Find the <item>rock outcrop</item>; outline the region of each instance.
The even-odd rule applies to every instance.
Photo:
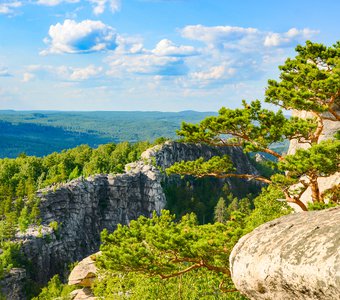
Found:
[[[68,280],[68,284],[71,285],[79,285],[85,287],[91,287],[92,284],[95,278],[96,278],[97,268],[95,264],[96,257],[101,254],[99,252],[87,257],[77,264],[72,270],[69,276]]]
[[[5,295],[6,296],[6,300],[25,300],[26,298],[25,289],[26,279],[27,273],[26,275],[26,270],[21,268],[14,268],[10,270],[10,271],[0,282],[1,295],[0,298],[3,299],[1,296]]]
[[[205,159],[209,159],[217,155],[228,155],[236,168],[236,173],[245,174],[258,174],[258,172],[249,158],[242,150],[240,147],[213,147],[203,144],[195,144],[171,142],[166,142],[164,145],[151,148],[145,151],[142,155],[142,160],[148,160],[152,158],[153,163],[158,167],[163,170],[171,166],[176,162],[184,161],[195,160],[201,157]],[[232,178],[228,178],[226,179],[216,180],[222,189],[224,183],[228,184],[229,188],[233,193],[236,196],[244,197],[249,189],[250,188],[259,190],[262,186],[262,184],[256,181],[243,180]],[[164,181],[169,182],[179,181],[180,176],[172,175],[172,176],[164,178]]]
[[[340,122],[335,120],[333,121],[330,119],[324,119],[324,126],[318,142],[329,139],[333,139],[336,132],[340,131]],[[340,172],[336,172],[336,173],[328,177],[319,177],[318,181],[320,192],[322,193],[326,190],[331,188],[335,186],[340,186]],[[299,143],[297,139],[292,139],[289,144],[288,154],[293,154],[299,149],[306,149],[311,146],[307,143]],[[301,201],[306,204],[311,201],[312,195],[310,186],[301,196]],[[293,116],[301,118],[312,118],[314,117],[312,113],[304,111],[294,111]],[[293,208],[297,211],[301,211],[300,207],[294,205]],[[325,113],[324,115],[329,118],[331,118],[330,114]],[[340,109],[333,108],[340,114]]]
[[[97,274],[97,269],[95,265],[96,256],[100,255],[100,251],[86,258],[81,261],[74,267],[69,276],[68,281],[68,285],[74,285],[80,288],[72,292],[70,296],[73,300],[77,300],[84,299],[93,300],[97,298],[92,294],[91,286],[96,278]]]
[[[74,180],[57,188],[49,188],[38,192],[37,197],[41,198],[40,213],[43,224],[39,227],[30,227],[25,234],[18,234],[17,238],[23,243],[22,249],[25,255],[30,261],[36,270],[33,274],[33,281],[44,284],[53,274],[67,275],[63,272],[68,271],[68,264],[82,259],[88,255],[97,251],[100,244],[100,233],[105,228],[112,232],[118,223],[125,224],[141,215],[149,216],[155,209],[158,213],[165,205],[165,197],[160,183],[161,176],[156,168],[150,165],[145,165],[140,169],[128,173],[116,175],[100,175],[92,176],[86,179],[82,178]]]
[[[324,126],[321,134],[319,140],[319,142],[329,139],[334,138],[335,133],[340,130],[340,122],[335,120],[333,121],[334,120],[325,119],[324,122]],[[294,139],[290,141],[289,149],[287,154],[293,154],[297,151],[296,150],[301,148],[306,150],[309,146],[309,144],[307,143],[299,143],[297,139]],[[304,119],[310,118],[314,118],[314,116],[311,112],[294,110],[292,116]],[[329,118],[331,118],[331,115],[329,113],[325,113],[324,115]],[[336,109],[336,110],[340,115],[340,109]]]
[[[285,300],[289,299],[300,300],[323,300],[340,299],[340,207],[319,211],[297,213],[283,217],[264,224],[242,238],[235,246],[230,256],[230,265],[233,281],[236,287],[241,293],[254,300]]]
[[[200,157],[208,159],[217,154],[226,154],[230,155],[239,173],[257,174],[256,170],[248,158],[240,148],[218,148],[200,145],[173,143],[166,143],[165,145],[152,148],[143,153],[141,160],[131,164],[126,165],[126,173],[113,175],[104,174],[92,176],[88,178],[79,178],[65,184],[57,185],[38,191],[36,197],[40,198],[40,208],[41,226],[30,227],[25,234],[18,234],[17,239],[23,243],[22,250],[34,269],[31,276],[34,281],[40,284],[45,284],[54,274],[59,274],[66,278],[68,270],[68,265],[98,251],[100,244],[100,233],[105,228],[112,232],[118,224],[125,224],[141,215],[149,216],[154,211],[160,212],[165,205],[166,201],[161,182],[166,179],[162,170],[178,161],[187,160],[194,160]],[[239,181],[239,186],[230,181],[230,187],[236,189],[242,189],[251,182]]]

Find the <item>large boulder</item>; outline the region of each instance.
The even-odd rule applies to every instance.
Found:
[[[79,285],[85,287],[91,287],[93,283],[96,278],[97,270],[95,263],[96,259],[97,256],[101,254],[99,252],[87,257],[77,264],[72,270],[69,276],[68,280],[68,284],[71,285]]]
[[[323,300],[340,299],[340,207],[320,211],[302,212],[283,217],[264,224],[242,238],[235,246],[230,256],[230,265],[233,282],[239,291],[251,299],[261,300],[282,299],[286,300],[291,299],[297,300],[308,299]]]
[[[98,299],[94,295],[91,288],[94,282],[97,277],[97,269],[95,263],[97,256],[102,253],[98,252],[94,254],[87,257],[78,263],[72,270],[69,276],[68,280],[68,284],[82,287],[83,288],[75,290],[69,295],[72,300],[93,300]]]

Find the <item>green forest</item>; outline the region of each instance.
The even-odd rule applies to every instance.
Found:
[[[119,225],[114,232],[102,231],[101,255],[96,262],[101,274],[93,287],[94,294],[104,299],[247,299],[235,289],[230,276],[229,256],[234,246],[241,237],[263,223],[293,212],[293,207],[305,211],[326,208],[339,205],[339,185],[321,192],[318,179],[327,177],[339,171],[340,159],[340,131],[326,141],[321,139],[326,120],[340,121],[338,110],[340,103],[340,42],[330,47],[308,41],[297,47],[296,57],[287,59],[284,65],[280,67],[280,80],[269,80],[264,99],[268,103],[277,105],[279,109],[274,111],[265,108],[260,100],[244,101],[242,107],[237,109],[221,108],[219,112],[195,123],[183,122],[177,134],[182,142],[201,143],[221,147],[240,147],[250,155],[261,153],[271,158],[259,166],[259,174],[239,174],[228,156],[216,156],[206,161],[202,158],[195,161],[178,162],[166,170],[168,175],[178,174],[183,177],[183,185],[179,187],[164,186],[169,206],[158,216],[155,212],[150,219],[142,216],[125,226]],[[32,223],[39,224],[39,205],[34,196],[36,190],[56,182],[63,182],[81,176],[99,173],[123,173],[125,163],[137,160],[142,152],[152,145],[148,142],[124,143],[102,145],[95,149],[85,145],[40,157],[21,155],[14,159],[6,158],[0,160],[0,180],[1,238],[3,251],[0,258],[2,276],[12,267],[25,264],[17,245],[10,241],[18,227],[22,232]],[[224,186],[217,188],[216,178],[246,179],[263,183],[262,192],[238,198]],[[54,277],[35,299],[68,299],[70,287],[62,283],[58,277]],[[297,149],[295,153],[287,155],[278,145],[294,139],[309,145],[305,148]],[[305,119],[284,117],[282,109],[289,110],[308,111],[313,116]],[[301,198],[307,189],[312,190],[308,205]],[[191,192],[192,181],[199,177],[197,194]],[[154,141],[160,143],[163,139]]]
[[[60,152],[65,149],[70,149],[82,144],[87,144],[92,147],[98,147],[100,144],[111,143],[147,141],[152,142],[161,137],[176,138],[176,130],[179,128],[182,121],[191,122],[197,122],[214,113],[204,112],[186,111],[173,113],[169,112],[147,112],[109,111],[87,112],[37,111],[0,111],[0,158],[9,157],[15,158],[21,153],[26,153],[27,155],[44,156],[56,151]]]

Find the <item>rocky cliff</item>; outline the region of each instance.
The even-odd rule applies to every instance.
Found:
[[[70,263],[80,260],[94,252],[98,251],[100,243],[100,233],[105,227],[110,231],[114,230],[117,224],[128,224],[130,220],[135,219],[141,215],[149,216],[155,209],[158,213],[165,206],[166,201],[161,182],[166,179],[162,170],[178,161],[185,160],[192,160],[202,157],[208,159],[217,154],[229,154],[234,162],[238,172],[245,172],[253,174],[257,172],[246,155],[238,148],[226,148],[222,149],[201,145],[173,143],[167,143],[162,146],[157,146],[144,152],[141,161],[126,165],[126,173],[113,175],[109,174],[96,175],[88,178],[80,178],[59,186],[54,186],[38,191],[36,197],[40,198],[40,206],[41,226],[30,227],[25,234],[18,234],[17,239],[23,243],[23,252],[30,262],[34,270],[31,274],[32,280],[44,285],[53,275],[58,273],[65,276]],[[232,181],[230,184],[232,188],[238,188]],[[250,184],[246,181],[240,182],[244,185]]]
[[[118,223],[125,224],[141,215],[149,216],[155,209],[158,213],[165,205],[165,197],[160,184],[161,177],[158,170],[150,165],[145,165],[126,174],[112,175],[96,175],[86,179],[82,178],[74,180],[59,187],[54,187],[39,191],[36,196],[41,199],[40,212],[42,223],[41,227],[30,227],[25,234],[18,234],[18,239],[22,241],[24,254],[30,261],[36,270],[33,274],[34,280],[40,283],[45,283],[53,274],[62,273],[68,269],[68,264],[78,260],[98,250],[100,242],[100,233],[105,227],[112,232]]]
[[[233,281],[239,291],[251,299],[258,300],[284,300],[289,299],[300,300],[323,300],[340,299],[340,207],[320,211],[308,212],[302,212],[283,217],[264,224],[240,239],[234,248],[230,256],[230,265]]]

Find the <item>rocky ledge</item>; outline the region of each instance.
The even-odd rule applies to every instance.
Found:
[[[233,281],[236,287],[241,293],[254,300],[285,300],[289,299],[300,300],[323,300],[340,299],[340,207],[320,211],[302,212],[280,218],[267,223],[257,228],[252,232],[241,238],[232,251],[230,258],[230,265]]]

